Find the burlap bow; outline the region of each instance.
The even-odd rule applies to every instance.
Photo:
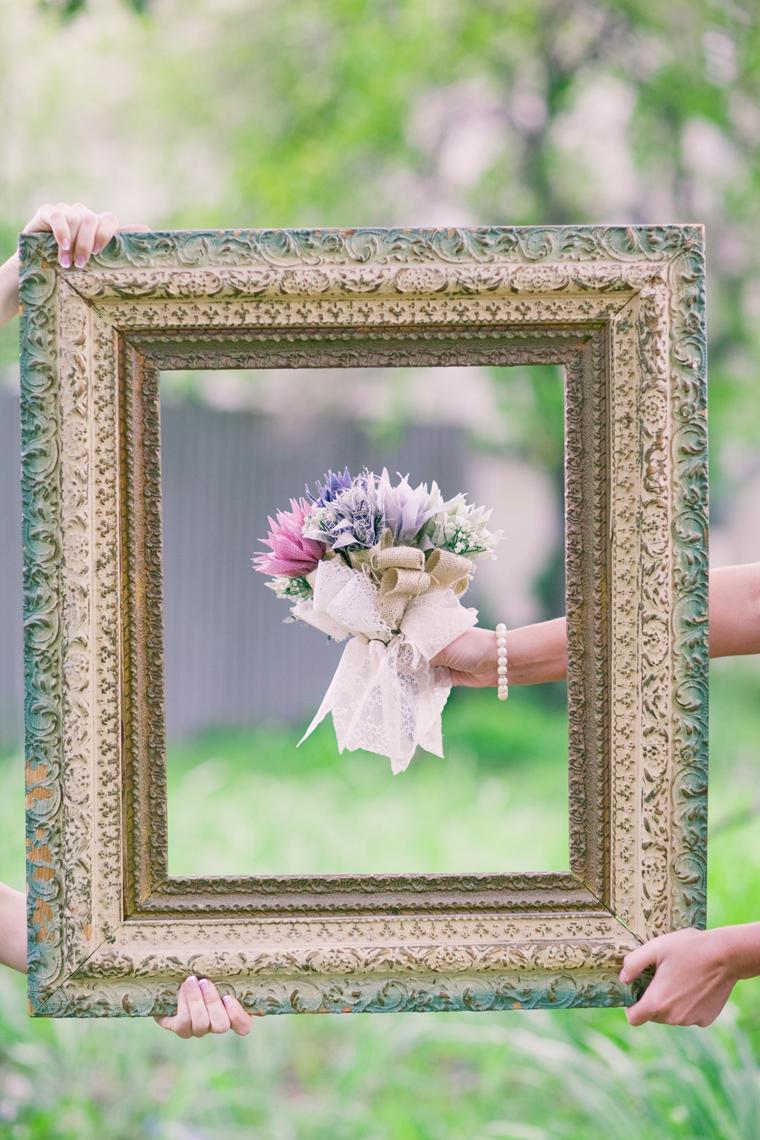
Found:
[[[378,543],[368,551],[354,552],[351,557],[353,565],[368,565],[379,580],[379,593],[378,608],[380,615],[392,630],[398,630],[409,603],[415,598],[434,590],[451,589],[458,598],[468,589],[472,564],[469,559],[442,549],[434,549],[426,553],[416,547],[402,545],[394,547],[392,531],[386,529]]]

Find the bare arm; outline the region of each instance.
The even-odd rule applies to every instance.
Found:
[[[760,653],[760,562],[718,568],[710,572],[709,601],[709,636],[711,657],[719,657]]]
[[[0,266],[0,326],[5,324],[18,314],[19,309],[18,286],[18,275],[19,263],[17,251]]]
[[[716,657],[760,653],[760,562],[719,568],[711,571],[709,581],[709,635],[710,657]],[[543,683],[565,679],[567,671],[566,619],[562,617],[509,631],[507,641],[509,660],[509,683],[514,685]],[[432,664],[446,666],[451,670],[453,683],[475,687],[496,686],[496,640],[494,630],[472,629],[454,641],[432,660]]]
[[[8,966],[21,972],[27,972],[26,922],[26,903],[24,894],[0,882],[0,964]]]

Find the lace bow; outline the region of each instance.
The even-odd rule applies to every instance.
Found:
[[[310,577],[314,592],[312,599],[296,602],[291,613],[339,641],[351,636],[320,707],[299,743],[306,739],[328,713],[332,713],[339,750],[365,749],[389,757],[394,774],[406,769],[418,745],[439,756],[443,756],[441,714],[451,690],[449,669],[428,665],[436,653],[477,622],[477,610],[463,607],[459,599],[469,584],[470,561],[460,556],[436,549],[427,554],[412,547],[392,547],[384,540],[358,560],[380,577],[379,587],[370,573],[356,572],[339,557],[322,560]]]

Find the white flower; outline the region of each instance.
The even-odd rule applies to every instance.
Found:
[[[503,531],[490,531],[487,525],[493,510],[467,503],[465,495],[461,493],[444,503],[437,486],[433,484],[432,499],[435,493],[435,513],[425,529],[425,548],[443,548],[470,558],[485,557],[494,557],[494,548],[503,536]]]
[[[305,577],[290,577],[279,574],[264,584],[273,590],[278,598],[289,598],[302,599],[311,597],[313,592],[312,587]]]

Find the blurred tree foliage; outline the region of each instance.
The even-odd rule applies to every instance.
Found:
[[[760,247],[755,220],[760,167],[760,8],[747,0],[519,0],[292,0],[187,5],[121,0],[142,15],[144,60],[140,101],[160,110],[163,138],[195,134],[212,141],[227,174],[216,212],[221,219],[245,212],[249,223],[277,226],[382,224],[706,221],[709,241],[712,415],[714,428],[745,434],[757,431],[754,392],[760,349]],[[100,7],[83,0],[42,0],[73,22],[101,20]],[[180,201],[160,225],[203,225],[193,200]],[[199,21],[208,33],[184,39],[179,27]]]

